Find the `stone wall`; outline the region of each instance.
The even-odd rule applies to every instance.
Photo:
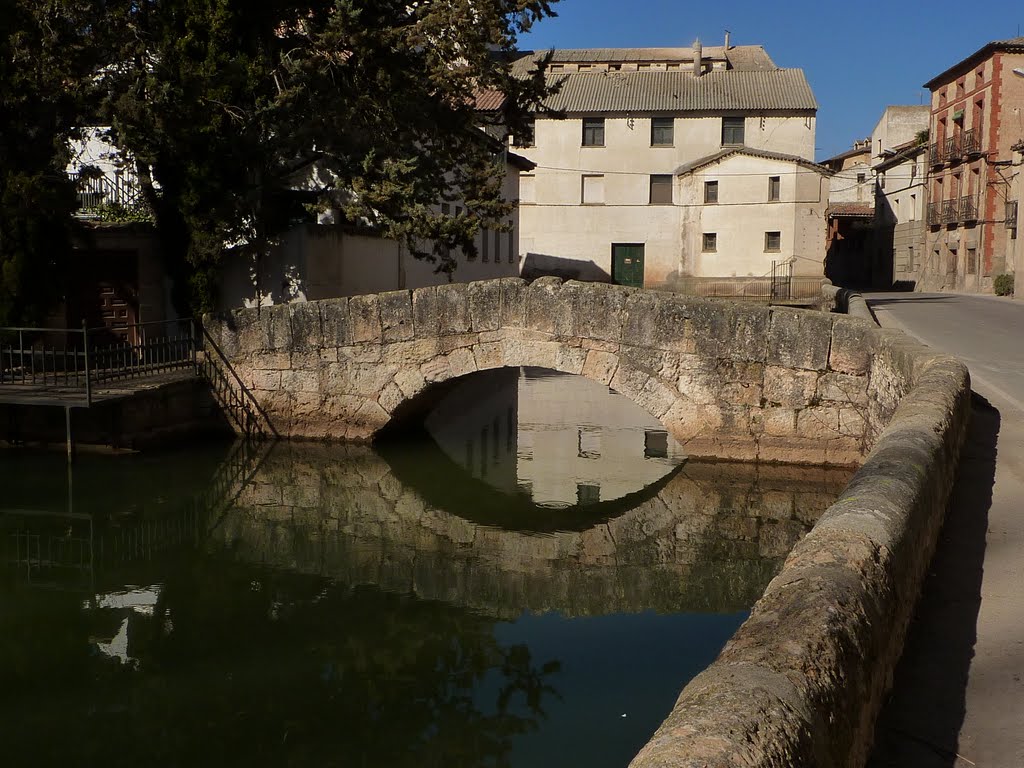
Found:
[[[856,319],[790,308],[748,305],[603,284],[512,278],[240,311],[205,318],[210,338],[259,402],[278,434],[291,438],[369,440],[420,396],[449,380],[477,371],[509,366],[535,366],[586,376],[623,393],[660,420],[693,458],[852,466],[860,464],[906,389],[907,379],[898,373],[883,341]]]
[[[891,680],[943,518],[967,425],[970,387],[967,369],[956,360],[933,353],[899,333],[850,319],[859,328],[871,353],[872,421],[880,424],[891,408],[892,416],[850,484],[788,558],[784,566],[715,663],[686,686],[668,718],[631,764],[631,768],[758,766],[859,767],[865,764],[873,736],[874,724]]]

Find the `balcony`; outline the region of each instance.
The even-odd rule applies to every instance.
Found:
[[[957,162],[961,159],[962,153],[962,145],[960,135],[946,138],[943,149],[945,158],[947,162]]]
[[[144,206],[139,186],[134,178],[119,175],[114,177],[85,175],[71,172],[68,177],[77,185],[78,215],[89,217],[96,215],[105,209],[114,207],[126,210],[135,210]]]
[[[953,224],[957,223],[959,211],[958,200],[954,198],[949,200],[942,201],[941,206],[940,219],[940,223],[945,224]]]
[[[926,214],[927,224],[930,226],[939,226],[941,223],[941,207],[939,203],[928,203]]]
[[[980,128],[973,128],[963,132],[961,141],[963,155],[970,157],[975,156],[981,153],[981,133]]]
[[[978,201],[976,197],[972,196],[964,196],[959,199],[959,211],[958,220],[963,223],[978,221]]]
[[[1005,205],[1005,227],[1014,229],[1017,227],[1018,201],[1007,201]]]
[[[929,162],[931,166],[935,166],[942,165],[944,162],[943,143],[932,143],[929,147]]]

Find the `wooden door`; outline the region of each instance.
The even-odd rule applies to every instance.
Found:
[[[617,284],[634,287],[644,287],[644,244],[612,244],[612,281]]]

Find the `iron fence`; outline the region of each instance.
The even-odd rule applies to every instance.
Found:
[[[722,298],[748,300],[768,303],[783,302],[812,302],[821,299],[822,277],[793,276],[791,265],[777,265],[773,273],[765,276],[741,278],[682,278],[673,285],[674,290],[684,294],[709,298]]]
[[[132,324],[110,328],[88,328],[85,323],[78,329],[54,329],[23,327],[0,327],[0,390],[19,387],[29,387],[60,390],[64,397],[76,398],[79,394],[86,405],[91,405],[94,386],[115,381],[135,379],[189,367],[198,373],[196,326],[192,319]]]
[[[84,212],[91,212],[107,205],[115,205],[128,209],[135,208],[143,204],[140,188],[134,176],[91,176],[78,173],[69,173],[69,178],[78,186],[78,207]]]

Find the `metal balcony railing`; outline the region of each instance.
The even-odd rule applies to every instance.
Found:
[[[1017,228],[1018,201],[1007,201],[1005,207],[1005,226],[1008,228]]]
[[[957,222],[958,216],[958,199],[943,200],[941,204],[942,207],[940,216],[942,224],[952,224]]]
[[[941,165],[944,161],[943,147],[941,143],[932,143],[929,147],[929,161],[932,166]]]
[[[981,137],[980,129],[973,128],[967,130],[963,133],[961,141],[963,153],[968,156],[979,154],[981,151],[981,147],[980,143]]]
[[[69,177],[78,187],[78,200],[79,210],[84,213],[94,212],[105,206],[114,205],[129,209],[139,206],[142,202],[141,190],[134,176],[116,176],[112,178],[107,176],[83,176],[78,173],[70,173]]]
[[[973,222],[978,220],[978,201],[976,197],[972,196],[962,196],[959,201],[959,222]]]
[[[941,224],[941,208],[939,203],[929,203],[927,207],[926,217],[928,226],[937,226]]]
[[[959,136],[953,136],[946,138],[944,146],[944,153],[946,161],[951,162],[958,161],[961,157],[961,140]]]

